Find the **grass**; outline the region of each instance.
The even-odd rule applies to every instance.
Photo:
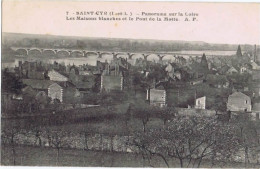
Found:
[[[95,133],[114,134],[122,134],[127,133],[130,131],[142,131],[142,123],[140,119],[133,118],[128,121],[128,125],[125,124],[124,120],[116,118],[112,118],[114,119],[104,119],[101,121],[97,121],[93,120],[86,122],[70,124],[67,124],[59,126],[50,126],[50,128],[55,130],[60,129],[67,131],[78,132],[86,130]],[[147,124],[147,129],[152,128],[164,127],[163,126],[163,121],[157,118],[151,118]]]
[[[27,146],[16,146],[16,165],[21,166],[63,166],[94,167],[151,167],[147,160],[143,161],[141,154],[128,153],[93,151],[88,151],[73,149],[64,149],[60,150],[60,154],[59,163],[57,161],[57,150],[52,148],[48,148]],[[9,145],[2,145],[1,158],[1,165],[8,166],[13,164],[12,157],[13,159],[11,148]],[[167,167],[160,157],[153,157],[151,162],[152,166],[158,168]],[[221,166],[219,162],[216,162],[216,167],[229,167],[242,168],[246,166],[242,163],[238,163],[232,162],[233,163],[228,163],[224,166]],[[180,167],[178,159],[168,159],[169,165],[171,168]],[[204,160],[201,165],[202,168],[210,168],[211,166],[210,161]],[[249,164],[245,167],[255,167],[259,168],[260,165],[253,164]]]

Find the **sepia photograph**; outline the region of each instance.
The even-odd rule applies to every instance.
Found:
[[[152,2],[136,1],[83,1],[69,0],[52,1],[46,0],[2,0],[1,45],[1,166],[85,167],[176,168],[260,168],[260,3],[252,2],[192,2],[156,1]]]

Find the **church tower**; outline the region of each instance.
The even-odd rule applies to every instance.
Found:
[[[236,54],[236,56],[239,58],[243,57],[242,56],[241,48],[239,44]]]

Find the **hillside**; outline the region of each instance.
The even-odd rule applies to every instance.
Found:
[[[237,49],[238,44],[213,44],[200,41],[182,41],[176,40],[168,41],[164,40],[132,39],[97,38],[83,37],[67,36],[45,35],[22,34],[16,33],[2,33],[2,44],[4,49],[12,46],[21,47],[29,47],[52,48],[67,48],[80,49],[97,50],[120,51],[138,52],[139,51],[168,51],[195,50],[211,50],[232,51]],[[243,50],[248,51],[253,50],[253,46],[251,45],[245,44],[241,46]]]

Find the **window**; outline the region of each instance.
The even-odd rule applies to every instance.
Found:
[[[248,103],[246,99],[245,101],[246,105]]]

